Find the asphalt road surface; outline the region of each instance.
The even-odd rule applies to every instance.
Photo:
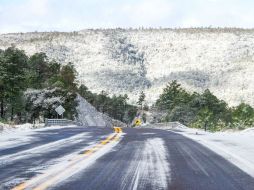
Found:
[[[139,190],[160,189],[185,190],[254,190],[254,179],[226,160],[214,152],[192,140],[174,132],[156,129],[133,129],[129,128],[123,129],[123,133],[119,134],[112,134],[112,129],[72,127],[68,128],[37,132],[33,141],[27,144],[18,145],[14,147],[0,150],[0,189],[35,189],[40,190],[44,189],[69,190],[128,190],[136,189]],[[74,156],[76,155],[75,159],[70,159],[66,161],[64,158],[69,155]],[[37,185],[33,186],[28,186],[31,181]],[[32,180],[39,176],[39,180]],[[47,172],[52,173],[47,176]],[[62,163],[63,168],[59,167]]]

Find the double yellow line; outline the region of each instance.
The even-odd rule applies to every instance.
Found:
[[[115,134],[109,136],[104,140],[103,140],[99,143],[93,147],[87,150],[82,153],[84,155],[90,155],[95,152],[97,151],[105,145],[109,143],[110,142],[114,141],[118,141],[120,137],[119,134],[120,133],[122,133],[122,128],[118,127],[114,127],[114,130]],[[35,190],[43,190],[47,188],[52,184],[55,182],[55,177],[52,178],[46,181],[38,186],[32,189]],[[29,187],[29,186],[28,182],[24,182],[13,188],[12,190],[23,190]],[[76,164],[80,161],[80,157],[77,156],[77,157],[71,160],[74,161],[68,166],[71,167]]]
[[[122,128],[118,127],[114,127],[115,133],[122,133]]]
[[[96,151],[102,147],[102,146],[107,144],[112,141],[116,141],[120,139],[119,138],[118,133],[122,133],[122,129],[119,127],[114,127],[114,131],[116,134],[108,136],[105,140],[101,141],[101,142],[90,149],[85,151],[83,154],[90,154]]]

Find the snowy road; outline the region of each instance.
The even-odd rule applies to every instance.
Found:
[[[154,189],[161,189],[220,190],[254,190],[254,179],[231,163],[219,155],[200,144],[186,137],[168,130],[152,129],[125,129],[121,135],[112,132],[112,129],[108,129],[73,127],[61,129],[37,131],[27,145],[24,141],[20,146],[9,146],[5,149],[1,147],[0,152],[0,189],[10,189],[14,187],[17,189],[48,189],[65,190],[108,189],[112,190],[131,189],[145,190]]]
[[[8,140],[7,149],[0,145],[0,190],[5,189],[10,189],[16,185],[30,179],[51,167],[59,163],[61,163],[85,150],[104,139],[113,132],[112,129],[106,129],[77,127],[67,127],[63,128],[51,128],[40,130],[33,130],[36,132],[26,132],[23,134],[14,138],[13,141],[18,143],[12,143],[12,138]]]

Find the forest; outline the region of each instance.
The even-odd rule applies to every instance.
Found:
[[[158,100],[156,102],[155,106],[158,110],[166,112],[165,117],[160,118],[160,122],[178,121],[187,126],[195,128],[202,128],[206,130],[213,131],[217,131],[225,129],[242,129],[254,126],[254,110],[249,104],[243,103],[235,107],[229,107],[225,101],[218,99],[215,95],[214,96],[208,88],[202,94],[195,92],[191,93],[182,88],[180,84],[175,80],[167,85],[164,89]]]
[[[79,85],[77,78],[77,73],[72,63],[68,63],[63,65],[53,60],[49,60],[45,53],[36,53],[30,56],[26,55],[24,51],[14,47],[10,47],[5,50],[0,50],[0,121],[5,122],[18,124],[28,122],[43,122],[45,118],[57,118],[57,114],[54,109],[61,104],[66,110],[64,114],[64,118],[73,119],[77,118],[77,112],[76,108],[78,103],[76,99],[78,93],[99,110],[113,118],[123,121],[128,122],[136,115],[137,107],[127,104],[128,96],[126,95],[115,96],[110,97],[103,91],[99,94],[92,93],[85,85]]]

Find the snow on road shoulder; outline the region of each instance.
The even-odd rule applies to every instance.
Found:
[[[4,164],[12,162],[16,160],[27,158],[27,159],[34,156],[39,154],[46,153],[57,150],[58,149],[70,146],[71,145],[76,144],[83,141],[84,139],[91,138],[91,134],[90,136],[87,132],[82,132],[84,133],[80,133],[67,138],[62,139],[47,143],[28,149],[15,153],[6,155],[1,157],[0,155],[0,163],[4,163]],[[95,142],[90,142],[90,144],[93,144]],[[106,136],[101,136],[104,137]]]
[[[254,128],[250,128],[243,131],[232,132],[226,131],[228,132],[218,132],[214,133],[208,132],[202,131],[204,130],[188,128],[179,124],[179,126],[170,127],[168,126],[160,127],[178,133],[198,142],[199,143],[207,147],[223,157],[247,173],[253,177],[254,177]]]
[[[45,189],[53,186],[63,182],[67,179],[85,169],[89,166],[95,163],[97,159],[101,157],[103,155],[113,150],[113,149],[119,142],[123,137],[126,134],[122,133],[118,133],[119,140],[113,140],[108,143],[90,154],[84,154],[86,153],[81,154],[80,151],[84,152],[84,148],[87,150],[91,149],[96,146],[95,145],[94,143],[88,147],[81,147],[79,150],[72,153],[56,160],[54,160],[54,164],[51,164],[50,167],[45,166],[47,167],[40,168],[39,173],[41,174],[39,174],[33,178],[25,182],[25,187],[26,185],[27,189],[32,189],[36,187],[36,189]],[[22,182],[20,178],[18,183]],[[38,173],[38,168],[35,168]],[[113,133],[110,135],[112,136],[115,134]],[[17,179],[16,182],[17,184]]]
[[[34,140],[35,137],[31,136],[34,134],[39,131],[50,130],[58,129],[61,128],[65,128],[62,126],[56,126],[48,127],[44,127],[43,128],[44,124],[40,124],[35,127],[39,127],[38,128],[34,128],[33,125],[28,123],[26,124],[12,126],[0,123],[1,128],[0,133],[0,150],[3,149],[9,148],[14,146],[26,144]],[[68,126],[64,126],[67,127],[75,127],[75,125],[70,125]]]

